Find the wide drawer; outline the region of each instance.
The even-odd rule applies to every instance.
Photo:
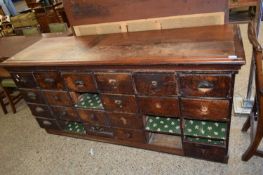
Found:
[[[135,96],[125,95],[115,95],[101,94],[102,102],[106,110],[110,111],[123,112],[132,113],[136,113],[137,111],[137,106]]]
[[[178,117],[179,115],[179,103],[177,98],[168,98],[150,97],[139,97],[138,100],[139,105],[142,113],[147,114],[158,115],[163,116]]]
[[[63,90],[64,88],[63,82],[61,76],[59,72],[56,72],[53,71],[49,72],[36,72],[34,73],[35,79],[36,79],[39,86],[43,89],[54,89]]]
[[[61,120],[74,121],[78,121],[80,120],[76,112],[73,108],[67,107],[51,107],[54,114],[57,118]]]
[[[142,117],[139,116],[135,114],[131,114],[117,113],[108,113],[109,118],[111,123],[111,126],[116,127],[125,128],[138,129],[142,129],[143,127]]]
[[[232,95],[231,88],[232,84],[231,79],[231,75],[221,75],[201,74],[183,74],[181,75],[180,76],[180,91],[181,95],[186,96],[195,96],[216,97],[228,97]]]
[[[134,79],[136,87],[138,94],[143,95],[162,95],[167,96],[172,95],[176,95],[176,81],[175,74],[169,73],[137,73],[135,74],[134,75]]]
[[[40,118],[36,118],[36,119],[38,123],[41,128],[49,129],[60,130],[60,128],[56,121],[57,120],[49,120]]]
[[[104,126],[108,125],[107,118],[105,113],[100,111],[84,110],[78,109],[78,112],[80,117],[82,121],[89,124],[90,125],[100,126]]]
[[[43,91],[43,93],[44,93],[48,103],[51,105],[66,106],[72,106],[71,98],[70,97],[67,92],[63,91]]]
[[[181,101],[181,105],[182,115],[186,117],[190,117],[195,119],[199,119],[218,120],[225,120],[230,117],[230,105],[229,100],[214,100],[196,99],[189,99],[183,98]]]
[[[185,155],[188,156],[198,158],[219,162],[226,162],[227,160],[227,156],[226,149],[222,147],[206,145],[198,144],[199,143],[194,143],[184,142],[183,146]]]
[[[20,91],[25,100],[26,101],[32,103],[37,103],[44,104],[45,102],[41,93],[39,90],[28,90],[20,89]]]
[[[108,93],[123,94],[133,94],[134,92],[131,74],[127,73],[96,73],[95,75],[98,87],[98,89],[102,92]]]
[[[20,88],[36,88],[37,86],[37,85],[34,78],[32,73],[28,72],[30,73],[11,73],[12,76],[14,81],[15,81],[16,85]]]
[[[135,130],[121,129],[115,129],[115,138],[121,140],[129,141],[134,142],[145,143],[145,133],[142,131]]]
[[[80,92],[96,92],[96,88],[93,77],[91,73],[63,73],[63,78],[65,82],[65,83],[69,90]]]
[[[53,118],[53,116],[52,116],[50,111],[47,105],[33,104],[28,104],[28,105],[30,109],[32,114],[35,116],[43,117],[48,118]]]

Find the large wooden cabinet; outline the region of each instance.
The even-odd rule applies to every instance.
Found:
[[[20,89],[28,105],[40,126],[45,129],[48,133],[94,140],[181,155],[226,163],[228,159],[228,146],[235,75],[245,62],[242,43],[238,27],[234,25],[224,25],[220,26],[200,27],[193,28],[103,35],[84,37],[50,38],[43,39],[1,64],[10,71],[17,85]]]

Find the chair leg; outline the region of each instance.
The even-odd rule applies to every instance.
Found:
[[[3,87],[4,92],[7,98],[13,112],[14,113],[16,113],[15,103],[14,105],[12,98],[9,93],[7,88]]]
[[[251,116],[249,115],[246,121],[243,126],[241,131],[244,132],[248,132],[246,131],[250,128],[250,124]]]
[[[248,161],[252,156],[256,154],[257,150],[258,147],[261,141],[262,137],[263,136],[257,137],[257,135],[246,151],[242,156],[242,160],[244,161]]]
[[[6,105],[5,105],[2,97],[0,97],[0,103],[3,110],[4,114],[8,114],[7,113]],[[0,96],[1,96],[1,95],[0,94]]]

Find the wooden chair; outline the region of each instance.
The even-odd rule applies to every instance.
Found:
[[[256,35],[255,28],[252,22],[250,22],[248,28],[248,36],[251,43],[253,47],[253,56],[255,67],[255,71],[256,95],[254,105],[251,113],[246,121],[243,126],[242,131],[245,132],[250,128],[251,130],[251,142],[249,146],[245,152],[242,156],[242,161],[247,161],[254,155],[258,156],[263,157],[263,151],[261,151],[257,149],[262,139],[263,135],[263,82],[262,61],[263,57],[262,48],[256,39]]]
[[[15,112],[16,114],[16,109],[15,105],[22,99],[22,96],[18,90],[16,90],[16,86],[13,80],[11,79],[3,79],[1,82],[0,88],[1,90],[0,94],[1,96],[1,102],[0,102],[4,113],[6,114],[7,112],[6,106],[10,104],[11,108],[14,114]],[[7,100],[7,102],[4,101],[5,97]]]

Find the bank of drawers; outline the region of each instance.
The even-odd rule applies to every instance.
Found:
[[[162,73],[154,72],[70,72],[48,71],[29,73],[31,72],[13,73],[12,75],[18,87],[19,87],[32,112],[36,117],[41,127],[49,129],[62,130],[67,122],[73,121],[84,124],[87,134],[109,137],[116,139],[144,143],[146,142],[143,121],[144,115],[154,115],[158,116],[184,118],[190,119],[229,122],[231,104],[233,79],[231,74],[215,74],[207,73],[201,74],[195,73],[173,72]],[[75,104],[79,97],[82,93],[97,93],[102,103],[102,109],[85,109],[76,107]],[[196,150],[195,154],[202,154],[202,151],[198,152],[199,147],[192,145],[197,145],[186,141],[184,148],[185,152]],[[203,156],[207,156],[205,152]],[[222,151],[217,151],[221,154]]]

